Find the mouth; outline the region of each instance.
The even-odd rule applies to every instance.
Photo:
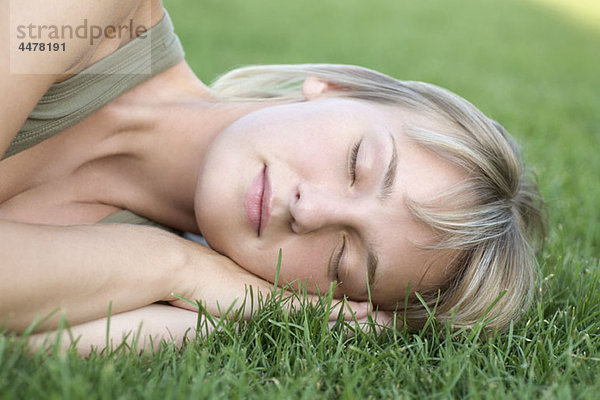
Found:
[[[259,237],[264,230],[268,223],[270,215],[271,189],[271,184],[266,164],[263,167],[255,177],[252,182],[246,194],[245,204],[246,218],[252,230],[256,232]]]

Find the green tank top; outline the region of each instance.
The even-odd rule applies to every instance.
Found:
[[[143,36],[135,38],[111,54],[66,80],[53,84],[36,105],[2,157],[4,159],[27,149],[69,128],[130,89],[184,60],[184,52],[180,42],[175,33],[169,16],[165,10],[164,17]],[[175,231],[125,209],[102,219],[99,223],[127,223],[156,226],[171,231]]]

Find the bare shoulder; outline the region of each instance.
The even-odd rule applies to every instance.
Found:
[[[11,0],[9,9],[3,10],[10,14],[2,17],[1,25],[8,25],[11,41],[10,62],[11,72],[21,74],[25,73],[58,75],[68,73],[75,73],[86,66],[93,55],[111,43],[112,47],[122,45],[149,27],[162,16],[161,0],[81,0],[76,2],[62,1],[50,2],[43,0]],[[41,50],[41,43],[62,44],[58,50],[48,49]],[[37,49],[19,48],[20,43],[38,43]],[[43,56],[45,62],[41,64],[30,60],[40,61]],[[129,22],[125,30],[123,25],[125,21]],[[130,27],[134,28],[132,33]]]
[[[163,16],[161,0],[81,0],[77,1],[11,0],[0,2],[0,30],[9,34],[0,47],[0,90],[3,94],[0,111],[0,154],[4,153],[18,130],[44,93],[52,84],[78,72],[114,51],[158,22]]]

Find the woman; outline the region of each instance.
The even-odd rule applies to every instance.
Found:
[[[0,250],[7,261],[1,267],[0,314],[7,329],[23,332],[35,318],[59,307],[76,334],[82,333],[81,349],[104,343],[107,307],[112,300],[111,324],[115,338],[143,322],[148,335],[171,335],[179,341],[196,321],[195,313],[168,305],[150,305],[161,300],[186,309],[190,307],[172,294],[203,301],[212,314],[244,298],[248,286],[266,293],[275,281],[279,248],[283,256],[278,283],[304,282],[311,293],[323,291],[336,281],[335,297],[348,297],[356,319],[365,318],[371,302],[381,310],[398,310],[411,326],[418,326],[428,317],[415,292],[431,305],[437,304],[437,319],[451,320],[455,327],[470,326],[486,315],[492,329],[518,317],[531,297],[535,263],[530,242],[542,225],[538,193],[521,164],[518,148],[502,128],[460,97],[434,86],[417,82],[402,82],[363,68],[332,65],[271,66],[240,69],[227,74],[209,88],[197,79],[183,60],[183,53],[159,1],[131,0],[105,3],[83,2],[82,8],[57,10],[63,25],[76,25],[86,17],[90,26],[152,26],[133,38],[115,37],[110,29],[92,45],[77,38],[65,40],[68,51],[53,56],[52,73],[36,75],[9,74],[7,54],[3,53],[2,90],[12,100],[2,111],[0,178]],[[21,72],[39,68],[40,54],[22,53],[9,61]],[[211,249],[145,224],[203,235]],[[57,316],[39,327],[42,331],[56,328]],[[51,12],[40,5],[40,16]]]

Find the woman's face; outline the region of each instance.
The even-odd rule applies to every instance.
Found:
[[[332,281],[340,281],[334,295],[345,295],[354,300],[367,300],[369,291],[373,302],[387,306],[404,298],[409,283],[412,292],[426,285],[438,285],[445,275],[445,257],[436,257],[435,253],[419,249],[417,245],[432,244],[433,231],[412,218],[405,203],[407,198],[419,201],[437,193],[460,179],[462,174],[453,166],[409,140],[404,131],[406,123],[424,122],[422,117],[396,106],[389,106],[358,100],[335,98],[321,98],[314,100],[264,108],[244,116],[221,133],[210,146],[199,174],[195,203],[196,217],[200,230],[212,248],[230,258],[249,271],[271,282],[275,281],[278,252],[282,250],[280,283],[295,281],[306,282],[308,292],[326,291]]]

